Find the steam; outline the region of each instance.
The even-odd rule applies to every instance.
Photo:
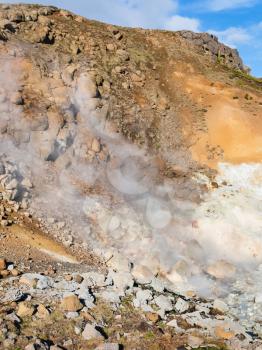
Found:
[[[116,248],[136,263],[148,266],[153,272],[163,276],[171,282],[176,290],[184,291],[193,290],[204,296],[221,295],[229,291],[234,280],[245,277],[262,262],[261,214],[262,202],[261,182],[262,176],[262,164],[238,165],[220,164],[219,174],[216,180],[219,185],[218,189],[210,189],[199,204],[180,197],[178,193],[184,185],[161,177],[155,160],[146,149],[140,149],[113,131],[106,117],[108,105],[100,96],[90,76],[85,73],[80,74],[67,89],[68,99],[66,106],[62,104],[56,106],[56,112],[64,118],[55,135],[52,130],[54,122],[49,113],[49,128],[33,131],[20,100],[24,87],[22,79],[23,73],[15,69],[15,62],[1,66],[0,80],[9,82],[0,92],[1,128],[0,152],[17,165],[24,176],[30,177],[35,186],[31,200],[31,206],[35,212],[44,218],[53,217],[58,221],[65,222],[64,232],[69,235],[79,235],[94,247]],[[196,173],[186,193],[190,193],[192,184],[195,192],[200,184],[210,185],[209,178]],[[48,148],[47,156],[43,156],[43,144]]]

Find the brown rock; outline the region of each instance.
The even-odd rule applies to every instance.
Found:
[[[223,327],[219,326],[218,325],[215,329],[215,335],[219,338],[225,339],[228,340],[234,337],[235,335],[235,333],[233,331],[227,330]]]
[[[83,277],[80,275],[76,275],[75,277],[74,275],[74,280],[75,282],[80,284],[83,280]]]
[[[130,77],[133,82],[142,82],[143,80],[143,79],[140,75],[133,73],[131,73]]]
[[[37,280],[38,281],[35,277],[34,279],[29,278],[28,279],[26,275],[22,275],[19,281],[20,283],[25,284],[32,288],[35,288],[37,284]]]
[[[20,302],[18,306],[17,315],[20,317],[29,317],[33,315],[34,311],[34,307],[29,304],[25,302],[21,302],[21,304]]]
[[[86,312],[81,312],[81,316],[86,320],[91,322],[95,322],[96,321],[95,319],[90,313]]]
[[[50,312],[43,304],[40,304],[37,308],[37,315],[36,313],[37,317],[38,317],[42,319],[43,319],[49,316]]]
[[[211,182],[212,189],[213,188],[217,189],[219,187],[218,183],[213,181],[214,182]]]
[[[12,271],[11,269],[11,275],[15,277],[19,275],[20,273],[17,269],[13,269]]]
[[[109,51],[114,51],[115,49],[115,45],[110,43],[106,45],[106,49]]]
[[[71,295],[64,297],[61,303],[61,307],[66,311],[71,312],[76,312],[82,309],[83,308],[83,304],[80,301],[76,295]]]
[[[0,273],[1,276],[6,277],[10,274],[10,271],[6,270],[2,270]]]
[[[92,142],[92,146],[91,147],[92,151],[96,152],[94,153],[99,153],[101,149],[101,146],[99,141],[95,138],[94,138]]]
[[[72,281],[73,278],[72,275],[65,275],[64,278],[66,281]]]
[[[4,258],[0,258],[0,271],[3,270],[7,269],[6,268],[6,260]]]
[[[147,314],[146,312],[146,318],[150,321],[154,323],[158,322],[160,318],[161,317],[157,314],[152,312],[148,312]]]
[[[119,31],[116,35],[115,33],[115,37],[117,40],[121,40],[123,37],[123,36]]]

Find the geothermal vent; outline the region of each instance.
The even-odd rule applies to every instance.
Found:
[[[262,308],[262,163],[262,108],[261,81],[247,74],[238,52],[222,44],[214,36],[186,31],[172,32],[124,28],[89,20],[57,8],[32,5],[0,5],[0,304],[0,349],[52,350],[63,349],[249,349],[262,349]]]

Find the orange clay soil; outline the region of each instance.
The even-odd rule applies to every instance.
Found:
[[[259,162],[262,160],[262,101],[261,96],[253,92],[244,94],[243,89],[230,86],[223,83],[213,83],[201,74],[191,74],[181,71],[175,71],[173,74],[173,81],[180,81],[183,90],[197,105],[208,106],[204,110],[204,123],[206,131],[193,129],[192,123],[188,119],[192,118],[192,113],[185,113],[183,117],[187,120],[184,132],[189,137],[194,137],[194,141],[191,150],[193,159],[212,168],[217,168],[217,163],[221,161],[228,162],[233,164]]]

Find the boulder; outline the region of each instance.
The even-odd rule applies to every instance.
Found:
[[[17,312],[16,312],[18,316],[23,318],[24,317],[29,317],[33,315],[35,308],[31,305],[25,302],[20,302],[18,306],[18,308]]]
[[[5,259],[0,257],[0,271],[3,270],[5,270],[7,266],[6,261]]]
[[[82,331],[82,336],[85,340],[100,339],[104,339],[104,337],[95,325],[87,324],[86,325],[83,332]]]
[[[81,303],[79,299],[76,295],[72,294],[72,295],[65,296],[62,301],[61,304],[62,309],[69,312],[75,312],[79,311],[83,308],[83,304]]]
[[[232,278],[235,274],[236,273],[236,269],[234,265],[228,262],[223,260],[220,260],[208,266],[207,271],[207,273],[214,277],[218,279],[228,279]]]

